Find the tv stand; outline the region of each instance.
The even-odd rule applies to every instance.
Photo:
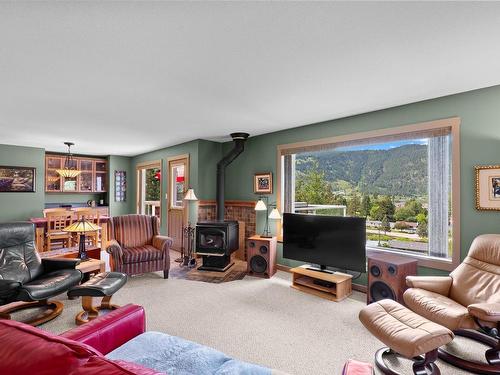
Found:
[[[306,269],[309,270],[317,272],[320,272],[329,274],[333,274],[336,272],[334,271],[328,270],[326,269],[308,266]]]
[[[315,269],[307,265],[290,269],[292,276],[292,288],[323,298],[338,302],[346,298],[352,294],[352,275],[336,272]]]

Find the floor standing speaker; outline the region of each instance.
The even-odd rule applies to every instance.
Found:
[[[268,238],[262,238],[259,236],[252,236],[247,239],[247,273],[252,276],[269,278],[273,276],[276,271],[276,247],[277,241],[276,237]]]
[[[378,252],[367,252],[368,264],[368,279],[367,304],[384,299],[391,299],[403,304],[403,292],[407,289],[406,282],[406,276],[417,274],[417,260],[413,260],[403,256]]]

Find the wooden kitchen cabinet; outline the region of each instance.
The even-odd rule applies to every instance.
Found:
[[[107,160],[103,159],[79,157],[73,157],[74,164],[81,172],[76,178],[64,178],[59,176],[56,170],[64,167],[66,155],[58,155],[46,154],[45,159],[45,192],[79,193],[107,192]]]

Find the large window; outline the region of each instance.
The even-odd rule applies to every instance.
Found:
[[[434,122],[354,135],[283,146],[279,146],[281,186],[280,193],[281,207],[284,212],[325,215],[357,216],[366,218],[367,248],[402,253],[428,261],[420,264],[447,269],[454,259],[458,259],[458,225],[454,225],[458,216],[459,171],[458,164],[458,118]]]

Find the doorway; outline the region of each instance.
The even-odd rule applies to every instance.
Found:
[[[183,228],[187,223],[187,214],[185,209],[184,196],[188,189],[189,183],[189,155],[181,155],[168,159],[168,188],[167,199],[168,203],[167,224],[167,235],[173,239],[172,249],[181,251],[182,242]]]

